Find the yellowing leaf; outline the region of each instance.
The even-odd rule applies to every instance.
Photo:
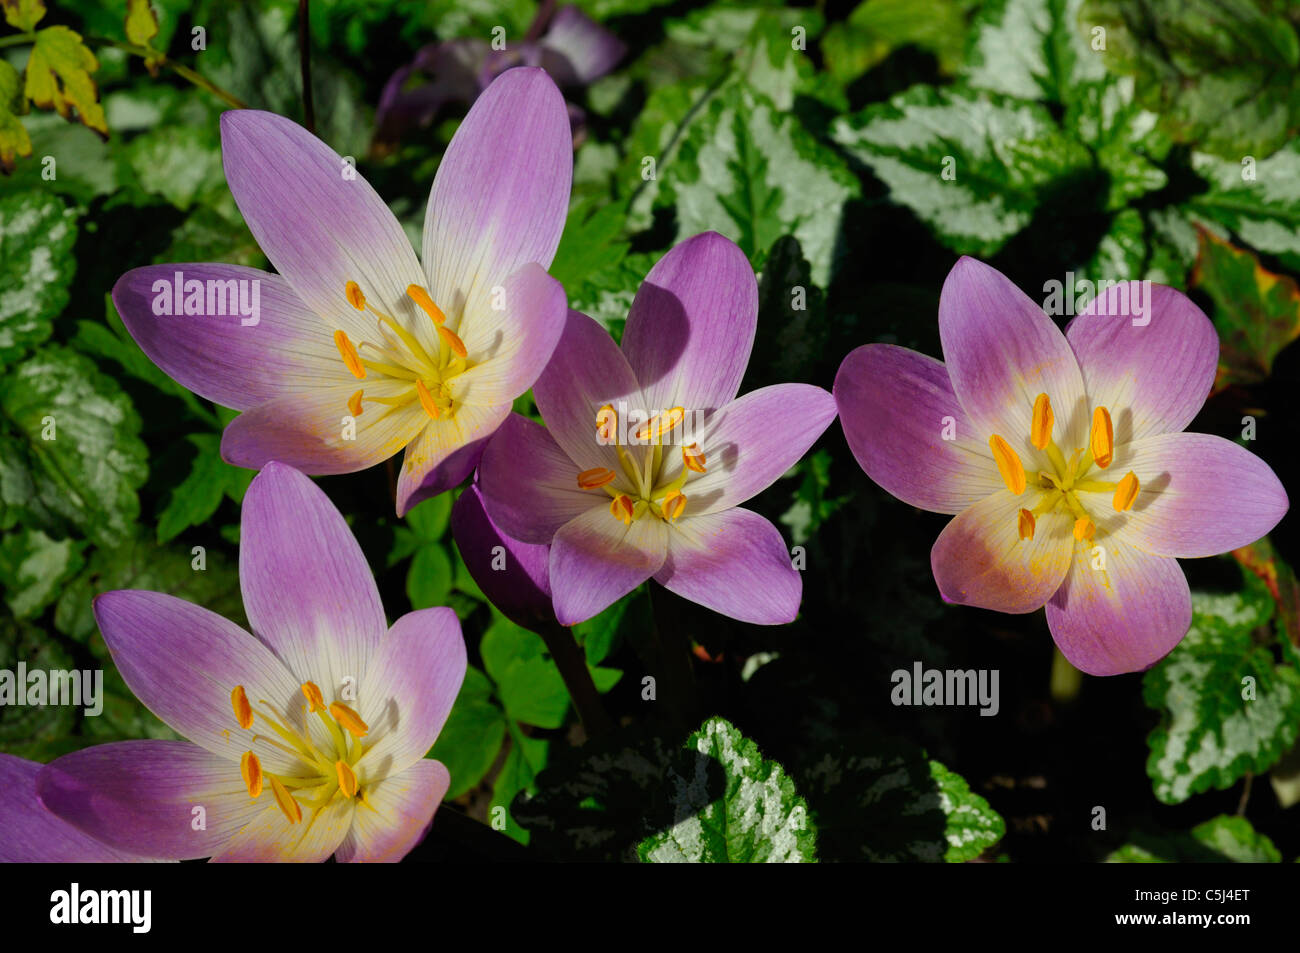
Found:
[[[17,71],[7,61],[0,59],[0,168],[6,173],[12,172],[15,158],[31,156],[32,147],[28,133],[18,117],[24,102],[19,92],[21,83]]]
[[[46,11],[44,0],[0,0],[6,20],[10,25],[23,32],[31,31],[37,22],[41,20]]]
[[[130,43],[147,48],[152,49],[152,40],[159,32],[158,22],[149,0],[128,0],[128,6],[125,27],[126,36]],[[163,58],[159,55],[146,57],[145,63],[151,75],[157,76],[157,67]]]
[[[25,90],[26,95],[37,107],[54,108],[64,119],[72,119],[71,112],[75,107],[79,119],[84,125],[106,137],[108,133],[104,112],[98,101],[96,84],[90,74],[98,69],[99,63],[94,55],[83,43],[80,35],[65,26],[52,26],[38,32],[28,61]]]

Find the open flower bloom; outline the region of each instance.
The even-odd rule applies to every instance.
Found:
[[[566,219],[572,172],[572,145],[563,97],[542,69],[520,68],[504,72],[475,104],[454,136],[438,169],[426,209],[422,266],[396,218],[349,162],[291,120],[266,112],[236,109],[221,116],[224,167],[229,186],[255,238],[279,274],[226,264],[159,265],[135,269],[118,279],[112,297],[132,337],[159,367],[195,393],[242,412],[225,430],[221,455],[232,464],[257,469],[274,459],[312,474],[345,473],[369,467],[406,448],[398,486],[397,513],[456,484],[471,472],[486,439],[509,414],[512,401],[531,387],[563,330],[566,312],[564,289],[547,274]]]
[[[246,612],[256,637],[214,613],[166,594],[126,590],[101,594],[94,603],[96,620],[125,682],[150,710],[189,741],[142,740],[101,745],[63,756],[43,768],[36,784],[43,803],[66,821],[115,847],[167,859],[209,857],[218,861],[362,861],[397,861],[422,839],[451,781],[443,764],[425,758],[447,718],[466,671],[466,653],[457,618],[449,608],[410,612],[388,628],[374,579],[343,518],[311,480],[287,466],[272,464],[254,479],[245,497],[241,526],[240,574]]]
[[[1200,410],[1212,386],[1220,347],[1212,323],[1186,296],[1168,287],[1128,281],[1103,292],[1061,333],[1043,310],[995,269],[965,257],[950,271],[940,299],[939,320],[945,363],[897,346],[873,343],[851,352],[839,370],[833,390],[846,436],[861,467],[886,491],[917,508],[956,515],[933,544],[932,570],[945,600],[1011,613],[1028,613],[1045,605],[1049,628],[1064,657],[1085,673],[1105,675],[1144,670],[1166,655],[1185,636],[1191,621],[1190,590],[1175,557],[1205,557],[1243,546],[1266,534],[1288,509],[1287,495],[1271,469],[1248,450],[1221,437],[1181,432]]]
[[[488,444],[480,464],[479,485],[493,521],[506,534],[527,543],[550,543],[549,580],[557,619],[566,626],[591,618],[651,577],[678,594],[738,620],[767,624],[790,622],[797,614],[802,584],[779,531],[763,517],[738,505],[773,483],[801,457],[835,417],[833,398],[825,390],[806,384],[776,384],[735,399],[751,352],[757,321],[757,283],[741,249],[717,233],[704,233],[675,246],[651,270],[633,302],[620,348],[594,319],[573,311],[553,358],[533,389],[547,428],[514,414]]]
[[[37,796],[37,777],[43,766],[39,763],[0,752],[0,863],[95,863],[134,862],[145,859],[106,845],[63,820],[42,805]]]

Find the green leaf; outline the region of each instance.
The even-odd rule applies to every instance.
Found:
[[[1226,861],[1242,863],[1279,863],[1282,855],[1267,836],[1255,830],[1245,817],[1220,815],[1195,827],[1189,834],[1140,836],[1110,854],[1107,863],[1155,863],[1178,862],[1222,863]]]
[[[604,276],[615,270],[627,255],[630,245],[623,239],[627,210],[627,202],[614,202],[600,205],[595,197],[576,202],[571,209],[550,274],[565,287],[567,293],[574,299],[592,295],[605,285]]]
[[[233,562],[218,550],[210,550],[201,554],[203,569],[196,568],[201,557],[193,551],[201,547],[161,546],[143,536],[128,541],[119,547],[94,550],[82,571],[62,589],[56,606],[54,622],[57,629],[79,642],[86,642],[101,659],[109,656],[98,634],[92,611],[92,599],[99,593],[119,589],[141,589],[169,594],[200,605],[241,625],[245,620],[237,573]]]
[[[808,807],[779,763],[764,759],[757,746],[723,718],[710,718],[685,744],[689,755],[669,780],[669,799],[674,807],[674,825],[641,841],[637,854],[643,862],[739,863],[815,861],[816,837]]]
[[[220,437],[215,434],[192,434],[185,439],[196,448],[196,453],[187,477],[171,491],[169,501],[159,514],[157,526],[157,539],[159,543],[166,543],[188,528],[205,522],[213,515],[225,496],[228,486],[246,472],[227,463],[220,457]]]
[[[1226,789],[1248,772],[1265,773],[1295,741],[1300,727],[1300,672],[1290,665],[1276,665],[1270,645],[1257,643],[1256,630],[1271,632],[1274,604],[1263,582],[1249,573],[1242,592],[1219,595],[1193,593],[1193,620],[1189,633],[1170,655],[1143,676],[1143,698],[1146,705],[1161,712],[1161,721],[1148,737],[1150,753],[1146,766],[1159,801],[1176,804],[1207,789]]]
[[[226,190],[219,140],[213,131],[206,127],[167,124],[133,139],[123,153],[131,171],[124,179],[138,184],[146,193],[159,196],[181,210],[186,210],[210,197],[223,195]]]
[[[445,605],[452,585],[452,565],[445,548],[437,543],[423,543],[415,551],[406,577],[406,588],[413,610]]]
[[[99,545],[113,546],[127,539],[140,510],[136,492],[146,479],[148,450],[139,438],[140,420],[128,397],[86,357],[62,347],[49,347],[10,369],[0,380],[0,408],[5,432],[0,460],[0,527],[8,527],[21,519],[43,529],[57,529],[70,522]]]
[[[6,753],[32,759],[48,760],[82,745],[70,736],[77,720],[79,709],[70,705],[28,705],[0,704],[0,749]],[[36,628],[16,620],[6,613],[0,613],[0,670],[16,673],[19,661],[25,663],[27,670],[71,670],[74,666],[72,657],[58,642]]]
[[[444,800],[451,800],[474,788],[479,784],[495,762],[506,734],[507,722],[501,707],[492,699],[492,683],[479,669],[469,666],[453,708],[430,754],[448,768],[451,778],[451,785]]]
[[[452,503],[451,493],[442,493],[419,504],[410,510],[406,516],[407,523],[417,539],[426,542],[436,542],[443,537],[449,521]]]
[[[26,191],[0,197],[0,367],[7,365],[50,337],[53,320],[67,305],[70,287],[76,267],[73,249],[77,236],[76,215],[54,194]]]
[[[937,761],[930,761],[931,776],[938,788],[940,805],[946,817],[945,836],[948,846],[943,859],[949,863],[959,863],[972,860],[1001,840],[1006,831],[1005,822],[989,805],[986,800],[970,791],[968,784],[962,777],[950,771]]]
[[[1093,162],[1084,144],[1063,133],[1044,107],[992,94],[919,86],[836,122],[832,137],[867,166],[889,187],[892,199],[910,208],[953,252],[989,257],[1029,223],[1047,188],[1066,177],[1087,171]]]
[[[46,11],[44,0],[0,0],[7,23],[22,32],[30,32],[33,28],[43,17]]]
[[[108,130],[103,109],[99,102],[95,80],[89,75],[99,69],[98,59],[84,44],[81,35],[62,25],[48,27],[37,32],[27,65],[24,94],[33,104],[43,109],[53,109],[65,119],[73,119],[73,109],[82,124],[106,137]]]
[[[519,825],[511,811],[511,804],[519,794],[533,789],[535,776],[546,767],[550,745],[547,741],[527,736],[512,722],[509,726],[510,738],[510,748],[502,768],[495,781],[489,810],[490,820],[494,822],[497,808],[504,808],[506,821],[505,834],[522,843],[529,844],[530,833]]]
[[[964,77],[972,87],[1023,99],[1067,104],[1080,86],[1102,80],[1105,76],[1104,53],[1091,50],[1089,29],[1078,20],[1083,0],[994,0],[982,6],[971,27]]]
[[[1192,160],[1194,170],[1210,183],[1210,190],[1191,198],[1185,205],[1186,211],[1232,231],[1246,244],[1266,253],[1300,255],[1300,141],[1292,141],[1268,158],[1248,163],[1240,157],[1224,160],[1202,153],[1193,153]]]
[[[16,158],[32,156],[32,143],[27,130],[18,117],[24,112],[25,103],[20,92],[21,83],[18,71],[7,61],[0,58],[0,169],[6,174],[13,172]]]
[[[820,41],[828,70],[839,82],[847,84],[885,59],[896,49],[907,46],[916,46],[934,54],[942,71],[952,74],[960,64],[966,35],[965,17],[961,5],[953,0],[866,0],[854,9],[845,23],[834,24]]]
[[[1275,357],[1286,346],[1300,336],[1300,289],[1291,277],[1264,269],[1255,255],[1221,240],[1201,229],[1200,255],[1190,281],[1191,287],[1201,289],[1214,301],[1213,320],[1220,339],[1219,369],[1215,385],[1216,390],[1234,384],[1248,385],[1260,382],[1271,374]]]
[[[127,39],[130,43],[152,49],[152,41],[159,31],[158,21],[149,0],[128,0],[126,17],[124,26]],[[151,74],[156,76],[157,65],[161,57],[146,57],[146,64]]]
[[[557,667],[546,652],[545,644],[540,636],[516,625],[499,615],[482,638],[480,650],[485,669],[496,685],[498,694],[510,719],[545,728],[560,728],[569,707],[569,695]]]
[[[82,568],[85,543],[72,539],[54,540],[39,530],[25,529],[0,538],[0,583],[3,587],[5,602],[18,619],[34,618],[58,598],[64,583]]]
[[[698,119],[691,124],[674,158],[659,167],[665,188],[656,200],[662,202],[670,192],[677,213],[678,241],[703,231],[716,230],[735,239],[756,269],[762,267],[775,240],[788,233],[797,237],[811,266],[813,280],[823,286],[830,278],[844,203],[860,193],[860,184],[834,152],[814,139],[791,113],[778,110],[769,99],[742,86],[730,86],[705,104]]]
[[[621,599],[594,617],[572,627],[573,635],[584,650],[586,660],[589,665],[596,665],[607,657],[613,649],[620,629],[629,607],[637,599],[635,595],[630,598]]]
[[[1090,0],[1083,6],[1083,23],[1105,29],[1104,65],[1118,73],[1135,75],[1142,105],[1161,117],[1161,124],[1173,139],[1236,161],[1243,155],[1267,156],[1288,140],[1300,125],[1300,46],[1295,27],[1300,11],[1265,0]]]

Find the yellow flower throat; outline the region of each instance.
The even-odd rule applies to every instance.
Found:
[[[250,703],[243,686],[238,684],[231,692],[231,702],[239,729],[252,733],[249,742],[261,741],[278,749],[297,761],[293,774],[272,774],[265,772],[257,755],[250,749],[241,757],[241,773],[251,799],[258,799],[268,781],[276,804],[292,825],[302,821],[303,806],[314,812],[322,810],[336,797],[350,799],[359,795],[361,804],[368,803],[355,767],[367,749],[362,740],[370,729],[354,710],[338,701],[326,706],[319,687],[306,681],[301,687],[309,709],[318,716],[328,732],[332,746],[326,750],[319,749],[307,732],[298,732],[278,716],[267,701],[259,700],[256,710]],[[252,731],[258,719],[276,737]]]
[[[1088,477],[1092,468],[1107,469],[1114,460],[1114,437],[1111,417],[1107,407],[1099,406],[1094,409],[1088,448],[1076,448],[1068,460],[1052,438],[1054,417],[1048,394],[1042,392],[1034,401],[1030,423],[1029,440],[1034,447],[1046,454],[1051,468],[1039,471],[1034,479],[1028,477],[1019,456],[1003,436],[992,434],[989,445],[1000,475],[1009,492],[1018,497],[1030,490],[1039,496],[1036,506],[1019,509],[1017,530],[1020,540],[1033,539],[1037,517],[1056,510],[1068,510],[1074,518],[1073,535],[1076,540],[1092,540],[1098,528],[1078,497],[1079,492],[1108,492],[1112,494],[1112,505],[1115,511],[1123,512],[1132,508],[1140,488],[1138,479],[1132,470],[1116,483]]]
[[[683,465],[680,474],[671,480],[666,479],[663,439],[681,424],[685,416],[684,407],[676,407],[656,415],[638,427],[634,433],[635,440],[645,443],[643,457],[639,463],[617,439],[617,414],[611,405],[606,404],[596,413],[596,431],[601,443],[613,445],[617,454],[623,478],[613,469],[598,467],[577,473],[577,485],[581,490],[602,489],[611,497],[609,513],[628,527],[636,520],[650,515],[671,524],[682,516],[687,506],[687,498],[681,491],[692,475],[706,472],[706,458],[695,442],[681,447]]]
[[[357,348],[342,329],[336,330],[333,337],[344,364],[356,379],[365,380],[370,371],[405,384],[395,396],[365,396],[364,388],[356,390],[347,401],[348,410],[355,417],[363,412],[365,402],[387,406],[385,414],[418,400],[427,415],[434,420],[454,416],[455,408],[449,381],[469,368],[466,348],[461,338],[445,326],[446,318],[425,289],[412,283],[406,290],[407,296],[429,316],[435,327],[439,341],[437,353],[431,355],[414,334],[402,327],[400,322],[370,305],[356,281],[347,281],[345,287],[345,297],[356,310],[369,311],[376,318],[381,344],[363,340]],[[359,351],[365,351],[369,356],[363,358]]]

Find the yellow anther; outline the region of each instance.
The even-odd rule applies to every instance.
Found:
[[[671,523],[681,516],[686,506],[687,498],[677,490],[669,492],[663,499],[660,504],[664,519]]]
[[[685,409],[681,407],[675,407],[651,418],[636,430],[635,434],[636,440],[657,440],[665,434],[670,432],[684,419]]]
[[[347,368],[357,379],[365,379],[366,371],[356,350],[345,332],[340,328],[334,332],[334,341]]]
[[[241,773],[249,794],[252,799],[258,798],[263,788],[263,775],[259,759],[252,751],[247,751],[241,758]]]
[[[580,489],[593,489],[602,487],[613,481],[616,475],[613,470],[601,467],[581,471],[577,477],[577,483]]]
[[[350,798],[355,795],[358,787],[356,775],[351,766],[343,760],[338,760],[335,765],[339,787],[345,797]]]
[[[445,316],[433,301],[425,289],[412,283],[406,290],[406,294],[434,321],[435,325],[441,326],[445,321]]]
[[[243,686],[238,684],[232,691],[231,696],[232,705],[236,719],[241,728],[246,730],[251,728],[253,724],[253,712]]]
[[[422,407],[428,415],[433,419],[439,419],[439,413],[438,408],[422,379],[415,380],[415,388]]]
[[[682,451],[684,466],[688,469],[695,472],[702,473],[706,472],[706,456],[699,450],[697,442],[689,445],[683,446]]]
[[[302,684],[301,689],[309,704],[310,711],[314,713],[320,711],[324,711],[326,707],[321,691],[315,683],[309,681]]]
[[[301,821],[302,817],[301,807],[281,782],[273,774],[269,776],[275,801],[290,823],[295,824]]]
[[[339,702],[329,704],[329,712],[341,726],[345,728],[354,738],[364,737],[368,732],[368,726],[353,709]]]
[[[364,295],[356,282],[352,281],[347,281],[345,287],[345,293],[348,301],[356,310],[364,310],[366,306],[366,300]]]
[[[1104,469],[1112,463],[1114,448],[1114,440],[1111,416],[1105,407],[1100,406],[1094,409],[1091,431],[1090,444],[1091,453],[1097,466]]]
[[[1049,397],[1046,393],[1040,393],[1036,399],[1033,408],[1030,439],[1032,444],[1038,449],[1045,449],[1051,440],[1051,436],[1054,422],[1054,417]]]
[[[1034,515],[1029,509],[1019,509],[1018,520],[1018,532],[1020,540],[1032,540],[1034,536],[1036,525],[1036,520]]]
[[[364,391],[359,389],[349,397],[347,404],[348,408],[352,416],[359,416],[363,411],[362,400]]]
[[[1073,535],[1076,540],[1092,540],[1095,534],[1096,529],[1095,525],[1091,519],[1086,516],[1075,520],[1073,527]]]
[[[610,443],[614,441],[617,422],[617,415],[612,406],[607,404],[601,407],[596,415],[596,421],[597,435],[602,443]]]
[[[633,519],[634,505],[631,499],[626,494],[621,494],[612,500],[609,508],[611,515],[617,518],[629,527]]]
[[[995,433],[990,437],[989,444],[1000,475],[1009,492],[1018,496],[1026,490],[1026,475],[1022,464],[1018,456],[1005,439]]]
[[[1131,509],[1139,492],[1140,486],[1138,479],[1133,471],[1129,471],[1117,486],[1112,500],[1114,509],[1121,512]]]
[[[465,358],[467,355],[467,350],[465,345],[461,339],[454,333],[442,325],[438,325],[437,332],[440,338],[451,350],[458,358]]]

